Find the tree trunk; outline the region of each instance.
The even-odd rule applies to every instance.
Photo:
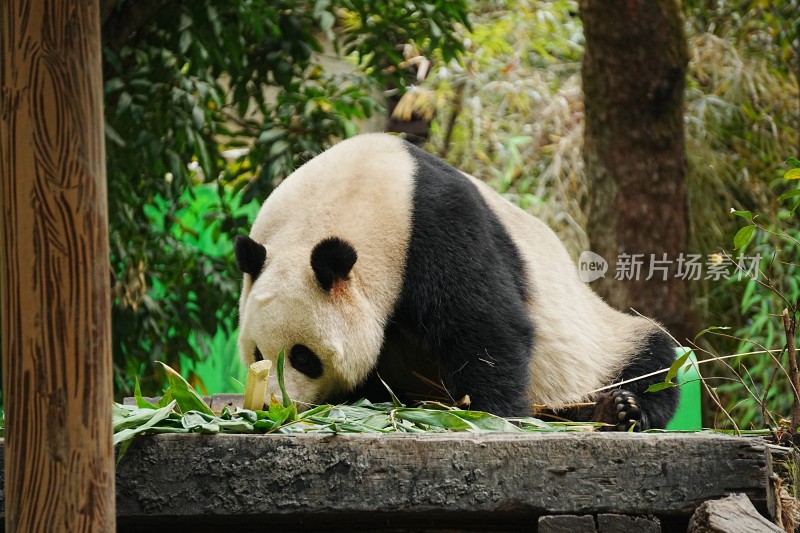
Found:
[[[588,174],[590,203],[587,230],[593,251],[608,260],[610,270],[592,286],[612,305],[626,311],[632,309],[661,321],[681,342],[695,333],[689,319],[687,281],[676,277],[679,254],[687,252],[688,220],[685,175],[685,147],[683,121],[683,96],[688,56],[680,5],[677,0],[580,0],[580,9],[585,28],[586,44],[583,66],[583,87],[585,98],[585,160]],[[640,273],[625,268],[625,259],[642,261]],[[615,280],[620,268],[632,279]],[[651,263],[657,268],[648,282]]]
[[[112,398],[109,273],[99,9],[97,0],[4,0],[0,8],[0,165],[2,264],[1,285],[3,384],[5,407],[5,514],[7,530],[52,532],[115,531],[114,471],[111,418]]]

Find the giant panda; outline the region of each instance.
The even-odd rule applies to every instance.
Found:
[[[580,419],[606,422],[619,430],[663,428],[674,414],[678,396],[675,388],[645,394],[647,387],[663,379],[663,373],[595,394],[596,389],[670,367],[674,357],[673,343],[654,321],[614,310],[583,283],[567,251],[553,231],[538,219],[510,203],[485,184],[399,138],[386,134],[364,134],[341,142],[301,166],[277,187],[260,209],[248,236],[235,240],[236,259],[244,278],[240,300],[239,352],[245,365],[264,358],[274,361],[282,349],[286,355],[284,376],[287,392],[293,399],[309,404],[360,398],[377,399],[387,391],[379,379],[407,399],[438,383],[451,399],[468,401],[469,408],[506,416],[528,416],[534,403],[556,409],[592,399],[596,406],[573,411]]]

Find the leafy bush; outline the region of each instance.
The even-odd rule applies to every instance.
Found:
[[[196,384],[195,363],[208,356],[210,339],[230,338],[235,322],[239,278],[230,249],[230,238],[248,230],[253,212],[249,202],[263,200],[284,176],[335,141],[358,132],[357,121],[383,108],[374,95],[389,79],[402,88],[401,70],[382,58],[395,59],[397,45],[413,42],[417,47],[438,47],[443,57],[452,58],[461,48],[453,27],[466,21],[465,1],[395,2],[280,0],[273,2],[242,0],[221,3],[208,0],[158,3],[160,9],[150,12],[152,4],[119,0],[103,26],[110,237],[114,293],[113,323],[116,396],[131,395],[134,375],[140,376],[145,394],[160,390],[162,375],[154,371],[153,362],[158,359],[185,371]],[[368,72],[326,72],[322,65],[325,35]],[[195,191],[203,183],[215,184],[216,199],[186,221],[187,210],[197,205]],[[218,250],[207,254],[209,243]]]
[[[437,112],[431,131],[430,149],[458,168],[488,181],[497,190],[549,223],[559,234],[576,257],[589,243],[584,231],[585,215],[582,205],[586,197],[582,149],[583,141],[581,77],[580,73],[584,39],[576,0],[558,0],[542,2],[530,0],[483,1],[472,19],[472,29],[462,28],[467,49],[462,62],[439,62],[439,68],[433,70],[427,87],[435,95],[427,99],[436,106]]]
[[[734,358],[727,373],[719,366],[714,370],[725,379],[715,388],[721,404],[740,427],[772,425],[791,414],[795,401],[795,396],[790,379],[791,365],[783,314],[785,309],[791,323],[796,323],[800,309],[800,282],[797,277],[800,272],[800,231],[795,226],[799,204],[800,190],[795,179],[800,179],[800,161],[792,157],[788,162],[794,168],[785,174],[787,179],[773,181],[772,188],[784,192],[778,197],[782,202],[775,220],[765,219],[748,211],[734,212],[747,223],[737,232],[734,243],[739,251],[746,251],[749,256],[760,257],[759,271],[741,281],[731,279],[727,285],[744,284],[744,289],[739,311],[746,321],[733,332],[732,338],[738,340],[737,353],[759,352],[755,354]],[[726,414],[718,413],[718,423],[725,423]]]

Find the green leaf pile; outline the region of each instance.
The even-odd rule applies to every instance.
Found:
[[[278,375],[283,397],[281,402],[272,397],[268,410],[253,410],[225,407],[220,414],[214,413],[199,394],[176,372],[165,365],[169,386],[157,404],[153,405],[143,398],[137,384],[135,391],[136,405],[113,404],[114,445],[120,445],[119,459],[123,455],[134,437],[145,434],[174,433],[202,433],[207,434],[230,433],[244,434],[289,433],[408,433],[461,431],[503,431],[507,432],[536,431],[586,431],[603,424],[595,423],[545,422],[534,417],[503,418],[484,412],[463,410],[433,402],[423,404],[419,407],[406,407],[392,394],[393,402],[373,403],[364,399],[348,405],[321,405],[300,413],[283,386],[283,357],[278,358]]]

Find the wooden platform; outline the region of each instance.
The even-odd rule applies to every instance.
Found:
[[[538,433],[534,434],[454,433],[415,435],[164,435],[141,438],[134,442],[117,468],[117,509],[119,530],[171,530],[187,527],[194,531],[211,530],[245,531],[258,528],[335,530],[350,529],[503,531],[532,530],[543,515],[593,515],[596,524],[599,515],[654,516],[655,522],[684,528],[698,504],[734,493],[744,493],[766,517],[774,516],[774,485],[769,448],[757,439],[705,434]],[[542,522],[541,531],[564,518]]]

